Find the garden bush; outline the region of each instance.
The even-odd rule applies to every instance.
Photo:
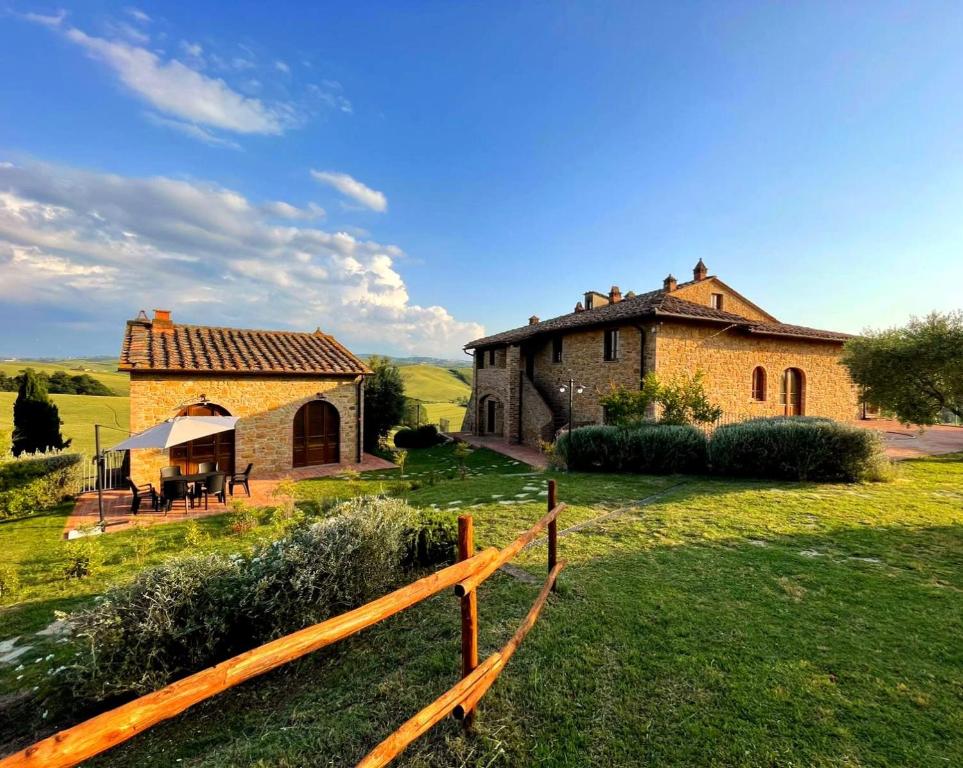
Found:
[[[141,572],[131,583],[109,590],[101,600],[69,617],[77,657],[66,678],[80,701],[101,701],[116,696],[147,693],[182,676],[267,641],[353,608],[381,594],[400,580],[404,565],[425,565],[453,558],[456,523],[439,512],[423,517],[402,500],[367,497],[342,503],[324,520],[298,526],[278,540],[257,546],[250,556],[211,555],[179,558]]]
[[[709,447],[710,464],[713,472],[719,475],[819,481],[853,481],[878,476],[883,453],[881,437],[874,431],[847,425],[827,419],[807,417],[777,417],[756,419],[720,427],[713,434]]]
[[[24,516],[49,509],[79,492],[80,482],[79,464],[81,456],[74,454],[54,454],[47,456],[22,456],[15,459],[11,458],[0,463],[0,518]]]
[[[697,427],[684,425],[640,424],[632,427],[598,426],[581,427],[561,436],[556,444],[556,453],[571,471],[627,472],[652,474],[696,473],[706,470],[706,437]]]
[[[398,430],[394,436],[394,442],[396,447],[406,449],[416,449],[432,447],[444,441],[435,425],[427,424],[414,429],[406,427]]]

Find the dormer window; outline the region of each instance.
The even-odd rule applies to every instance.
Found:
[[[712,308],[718,310],[723,311],[724,298],[722,293],[711,293],[710,298],[710,304]]]
[[[585,310],[589,310],[593,308],[593,297],[591,294],[587,294],[585,298]]]

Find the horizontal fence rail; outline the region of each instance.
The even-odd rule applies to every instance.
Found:
[[[501,551],[493,546],[473,555],[473,522],[471,516],[459,517],[459,562],[348,612],[274,640],[64,730],[0,760],[0,768],[70,768],[136,736],[140,732],[186,711],[192,706],[244,682],[353,635],[451,587],[461,599],[463,673],[460,682],[404,724],[358,763],[359,767],[385,766],[409,745],[447,715],[453,714],[469,728],[474,710],[536,620],[565,563],[557,561],[557,517],[565,506],[556,502],[556,482],[549,481],[548,514]],[[535,539],[537,535],[548,527],[548,578],[525,620],[505,647],[477,664],[477,586]]]

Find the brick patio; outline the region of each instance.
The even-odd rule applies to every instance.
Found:
[[[284,472],[259,475],[255,469],[250,480],[251,498],[247,497],[242,488],[236,488],[237,493],[233,498],[228,496],[228,506],[211,499],[207,511],[203,507],[185,510],[180,505],[166,515],[152,510],[149,501],[142,502],[141,511],[136,515],[130,515],[131,495],[129,491],[117,490],[103,491],[107,533],[128,529],[134,525],[139,526],[178,522],[221,514],[229,510],[230,501],[239,499],[254,506],[268,506],[277,504],[281,497],[276,494],[277,487],[284,480],[301,480],[334,476],[349,470],[363,472],[395,468],[393,463],[369,454],[364,454],[362,462],[348,465],[339,464],[291,469]],[[72,530],[85,528],[95,525],[99,520],[97,493],[85,493],[78,496],[74,509],[65,526],[64,537]]]

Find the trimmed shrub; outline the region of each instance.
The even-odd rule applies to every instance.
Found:
[[[808,417],[776,417],[755,419],[718,428],[713,434],[709,446],[710,465],[713,472],[719,475],[819,481],[855,481],[878,471],[883,453],[881,437],[874,431],[843,424],[828,419]]]
[[[432,447],[444,441],[435,425],[429,424],[414,428],[403,428],[397,431],[394,436],[394,443],[397,448],[408,449],[416,449]]]
[[[453,555],[452,521],[437,513],[420,520],[417,512],[400,499],[360,498],[339,505],[332,516],[309,525],[300,525],[283,538],[257,547],[249,557],[216,555],[179,558],[141,572],[131,583],[111,589],[98,602],[68,617],[79,656],[68,671],[68,681],[79,699],[89,701],[149,692],[182,676],[274,638],[349,610],[382,593],[400,579],[403,563],[428,564]]]
[[[0,463],[0,518],[25,516],[49,509],[78,492],[80,480],[79,469],[80,456],[75,454],[54,454],[56,455],[23,457]]]
[[[706,438],[698,428],[687,425],[644,424],[631,427],[601,426],[582,427],[562,435],[556,443],[556,451],[570,471],[628,472],[654,474],[697,473],[706,470]]]

